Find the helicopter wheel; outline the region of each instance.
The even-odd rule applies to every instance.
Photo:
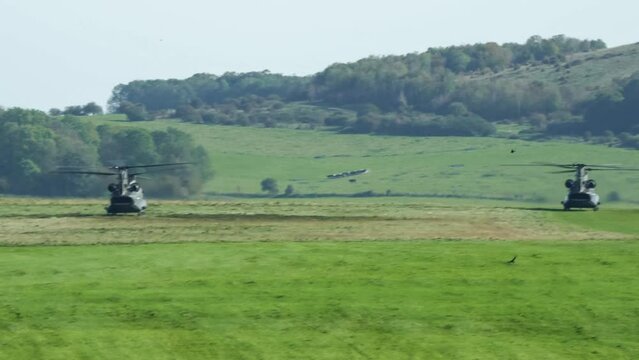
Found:
[[[569,211],[570,209],[570,207],[566,206],[564,206],[563,209],[565,211]]]
[[[593,211],[598,211],[599,209],[598,205],[597,207],[596,205],[593,209]]]

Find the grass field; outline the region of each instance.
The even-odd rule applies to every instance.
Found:
[[[336,134],[328,131],[245,128],[186,124],[170,120],[130,123],[116,116],[87,118],[97,124],[145,127],[152,130],[174,126],[193,135],[210,153],[217,176],[205,186],[205,195],[188,201],[159,201],[150,196],[148,213],[143,216],[104,216],[105,199],[38,199],[0,196],[0,359],[564,359],[636,359],[639,355],[639,265],[636,254],[639,249],[638,172],[595,174],[604,203],[601,211],[559,211],[565,177],[547,173],[544,168],[499,166],[538,161],[638,164],[638,152],[565,141],[531,142],[501,138],[415,138]],[[282,188],[291,183],[303,198],[240,199],[226,196],[231,193],[250,196],[260,193],[259,182],[266,177],[275,177]],[[371,170],[354,182],[326,179],[326,174],[363,168]],[[366,191],[416,194],[422,197],[383,196],[368,198],[337,197]],[[606,204],[606,193],[617,191],[625,202]],[[336,194],[325,199],[309,196]],[[516,255],[515,264],[506,263]]]
[[[564,213],[551,207],[532,207],[506,201],[478,204],[465,200],[393,198],[344,199],[299,199],[216,201],[150,201],[148,214],[143,216],[104,216],[105,200],[92,200],[30,199],[11,198],[0,201],[0,245],[43,245],[168,243],[173,242],[231,242],[342,241],[423,240],[584,240],[629,239],[639,232],[639,212],[631,210],[604,209],[596,213],[591,211],[576,211]]]
[[[271,359],[294,358],[325,359],[635,359],[639,354],[639,263],[635,260],[639,245],[639,212],[632,209],[604,208],[600,212],[584,211],[565,212],[513,202],[402,198],[344,199],[281,199],[228,201],[151,201],[147,216],[103,216],[104,200],[0,198],[0,359],[194,359]],[[515,265],[506,263],[517,254]]]
[[[204,192],[210,194],[219,193],[259,194],[261,179],[272,177],[278,181],[281,192],[290,183],[299,194],[351,194],[372,191],[379,193],[408,193],[435,196],[486,199],[506,199],[559,205],[566,193],[562,183],[571,174],[549,174],[554,168],[534,167],[507,167],[502,164],[525,164],[537,162],[616,164],[639,167],[639,151],[565,141],[536,142],[495,138],[444,137],[420,138],[362,135],[342,135],[327,131],[251,128],[188,124],[173,120],[158,120],[150,122],[125,122],[121,117],[111,115],[86,119],[95,123],[161,129],[172,126],[191,134],[197,142],[205,146],[211,156],[216,177],[205,186]],[[624,202],[639,202],[639,196],[635,184],[639,182],[639,172],[607,172],[592,173],[599,185],[598,190],[605,205],[609,193],[616,191]],[[368,168],[371,173],[357,177],[357,183],[350,183],[347,179],[331,180],[325,177],[329,174],[362,168]]]

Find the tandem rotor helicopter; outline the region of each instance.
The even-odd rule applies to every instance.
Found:
[[[551,173],[574,173],[574,179],[569,179],[565,180],[564,184],[568,191],[567,195],[561,203],[566,211],[572,208],[590,208],[597,212],[601,203],[599,195],[594,191],[597,185],[594,179],[590,179],[588,175],[590,171],[639,171],[639,169],[629,168],[622,167],[618,165],[591,165],[579,163],[566,164],[546,163],[535,163],[531,164],[513,164],[505,166],[540,166],[557,167],[563,169]]]
[[[62,174],[95,175],[102,176],[116,176],[117,182],[109,184],[107,188],[111,195],[109,206],[105,207],[107,214],[112,215],[120,213],[134,213],[143,214],[147,207],[147,202],[144,197],[143,190],[136,180],[136,176],[148,173],[153,171],[138,170],[135,172],[129,172],[130,169],[162,168],[170,170],[178,169],[182,166],[193,164],[189,162],[181,162],[177,163],[170,163],[128,166],[124,165],[109,166],[110,172],[102,171],[88,171],[63,168],[58,169],[53,173]]]

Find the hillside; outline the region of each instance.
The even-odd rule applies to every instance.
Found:
[[[196,74],[186,79],[135,81],[115,87],[109,106],[115,111],[123,113],[132,121],[177,117],[186,122],[245,126],[314,128],[328,126],[336,132],[412,136],[490,136],[496,133],[495,123],[516,123],[527,127],[526,138],[531,132],[543,137],[562,135],[581,136],[606,136],[624,146],[637,147],[639,143],[635,104],[639,94],[639,44],[606,49],[602,41],[580,40],[559,35],[548,39],[533,36],[524,44],[501,44],[491,43],[435,48],[419,53],[366,58],[352,63],[337,63],[314,75],[305,77],[287,76],[268,72],[209,74]]]
[[[585,53],[579,53],[568,55],[565,60],[554,64],[539,64],[507,69],[493,74],[481,74],[468,77],[475,81],[514,80],[535,81],[533,80],[548,82],[561,86],[577,88],[584,92],[586,97],[593,96],[596,91],[609,86],[613,80],[626,78],[639,71],[639,43],[627,45]]]
[[[289,183],[299,195],[350,195],[372,191],[378,194],[403,194],[484,199],[520,200],[558,205],[565,195],[563,182],[570,174],[551,174],[552,168],[534,167],[509,167],[500,165],[541,161],[566,163],[583,162],[599,164],[620,164],[636,167],[639,162],[638,151],[566,141],[536,142],[502,138],[428,137],[422,138],[336,134],[329,131],[302,131],[290,129],[270,129],[249,127],[217,126],[184,123],[174,120],[160,120],[149,122],[127,122],[122,115],[107,116],[84,118],[92,123],[136,127],[153,130],[161,130],[174,127],[189,134],[208,151],[216,176],[204,186],[204,195],[234,194],[247,196],[261,194],[260,181],[270,176],[278,181],[280,193]],[[604,204],[611,192],[616,192],[625,202],[639,202],[639,196],[634,185],[639,181],[639,172],[602,172],[592,174],[599,184],[599,189]],[[328,179],[326,175],[363,168],[370,169],[369,173],[356,177],[355,184],[345,179]]]
[[[155,197],[220,196],[266,196],[259,185],[264,179],[273,193],[303,196],[344,196],[399,195],[528,201],[557,204],[564,196],[563,177],[547,174],[551,169],[529,167],[509,168],[500,165],[546,161],[561,163],[618,164],[637,168],[637,152],[619,149],[639,147],[639,44],[607,49],[601,40],[582,40],[557,36],[547,39],[532,37],[524,44],[478,44],[429,49],[425,52],[397,56],[371,57],[347,64],[334,64],[316,75],[305,77],[287,76],[266,71],[253,73],[197,74],[187,79],[136,81],[116,86],[111,101],[112,110],[124,113],[101,116],[102,109],[93,103],[50,112],[50,116],[34,110],[0,108],[0,146],[6,155],[0,161],[0,192],[19,195],[68,196],[89,196],[101,193],[104,185],[82,177],[70,179],[48,176],[59,165],[91,168],[114,163],[159,163],[194,162],[199,166],[170,174],[144,188]],[[639,201],[632,186],[639,179],[633,172],[593,174],[599,181],[602,200]],[[369,173],[355,177],[331,179],[326,176],[360,169],[370,169]],[[211,162],[217,174],[211,182],[208,166]]]

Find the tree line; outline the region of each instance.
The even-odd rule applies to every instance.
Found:
[[[571,54],[603,49],[607,46],[600,40],[581,40],[559,35],[546,39],[535,35],[522,44],[509,43],[501,45],[494,43],[432,48],[424,52],[397,56],[370,57],[351,63],[333,64],[315,75],[303,77],[274,74],[269,72],[227,73],[221,75],[197,74],[187,79],[136,81],[116,86],[109,102],[110,110],[123,113],[132,121],[149,120],[155,118],[177,117],[190,122],[242,125],[278,126],[295,123],[316,126],[329,125],[341,131],[361,131],[368,129],[375,133],[425,135],[480,135],[492,133],[490,122],[503,121],[527,121],[532,115],[571,112],[581,100],[577,91],[553,82],[541,80],[483,80],[482,76],[511,68],[541,64],[558,64]],[[451,114],[451,107],[464,106],[464,115]]]
[[[54,116],[66,115],[83,116],[101,115],[104,112],[101,106],[98,105],[94,102],[90,102],[84,105],[74,105],[65,107],[63,111],[57,108],[53,108],[49,110],[49,115]]]
[[[578,104],[575,111],[580,116],[573,116],[561,121],[548,122],[545,118],[538,125],[548,134],[583,136],[584,138],[611,144],[616,144],[626,147],[639,148],[639,71],[627,78],[614,80],[610,85],[600,90],[593,99],[587,100]]]
[[[76,167],[80,169],[98,169],[105,165],[124,164],[128,165],[173,162],[194,162],[193,166],[187,167],[184,171],[159,173],[144,188],[155,196],[183,196],[196,193],[200,190],[204,182],[212,176],[212,172],[209,158],[202,146],[197,146],[189,135],[172,128],[162,131],[149,131],[135,128],[104,126],[96,127],[85,120],[70,116],[50,116],[41,111],[13,108],[0,110],[0,149],[4,149],[0,161],[0,193],[11,194],[53,196],[87,196],[103,194],[109,180],[86,176],[53,174],[52,171],[61,166]]]

